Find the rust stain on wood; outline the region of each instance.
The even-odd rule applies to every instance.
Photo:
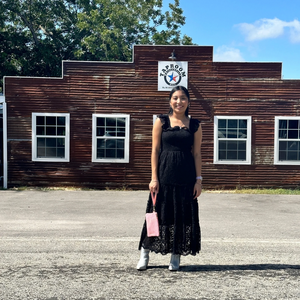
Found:
[[[29,78],[9,77],[5,78],[5,86],[8,115],[8,178],[9,186],[20,185],[45,186],[81,186],[95,188],[115,188],[126,187],[134,189],[146,189],[151,176],[150,161],[153,114],[167,113],[169,107],[168,92],[157,92],[158,61],[166,61],[174,48],[178,61],[188,61],[188,78],[191,101],[190,115],[202,121],[203,135],[202,145],[204,188],[247,186],[251,187],[262,186],[270,187],[275,186],[298,187],[300,180],[300,166],[277,166],[273,165],[274,139],[274,116],[299,116],[300,108],[300,80],[281,80],[281,63],[235,63],[213,62],[212,47],[190,46],[135,46],[134,51],[134,61],[128,63],[96,62],[63,62],[63,78]],[[71,113],[70,163],[31,162],[31,112]],[[252,116],[252,166],[213,165],[214,138],[213,133],[213,119],[214,115],[241,116]],[[92,117],[93,113],[121,113],[130,114],[130,160],[129,164],[97,163],[91,162],[92,142]]]

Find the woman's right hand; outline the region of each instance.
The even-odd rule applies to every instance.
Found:
[[[158,180],[151,180],[151,182],[149,184],[149,188],[150,192],[158,193],[159,191],[159,184]]]

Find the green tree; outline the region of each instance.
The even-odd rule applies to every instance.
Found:
[[[162,0],[146,0],[142,1],[132,0],[96,0],[92,3],[96,5],[90,9],[86,9],[78,14],[78,26],[84,33],[84,37],[81,42],[81,48],[75,52],[78,58],[89,59],[91,54],[99,60],[105,60],[116,61],[114,60],[129,61],[132,57],[132,47],[136,44],[150,44],[167,45],[172,44],[176,45],[183,44],[192,44],[192,39],[186,36],[181,37],[180,27],[185,24],[185,18],[183,15],[183,11],[179,6],[179,0],[175,0],[174,4],[169,4],[169,10],[164,15],[162,12]]]
[[[0,5],[0,80],[5,76],[61,76],[61,60],[79,60],[131,61],[132,55],[132,47],[136,44],[192,44],[192,39],[187,36],[181,36],[180,27],[185,24],[185,18],[177,0],[169,4],[169,11],[162,13],[162,0],[1,0]]]

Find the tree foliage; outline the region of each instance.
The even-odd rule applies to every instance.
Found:
[[[192,39],[186,35],[182,36],[180,29],[186,22],[178,0],[169,4],[169,10],[164,13],[162,11],[162,0],[1,0],[0,5],[0,79],[4,76],[61,76],[61,60],[92,60],[115,61],[130,61],[132,57],[132,47],[136,44],[192,44]]]

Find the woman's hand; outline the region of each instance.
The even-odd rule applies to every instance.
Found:
[[[194,198],[195,199],[201,195],[202,189],[202,185],[201,181],[199,182],[200,181],[196,181],[196,183],[195,183],[193,192]]]
[[[159,191],[159,184],[158,180],[151,180],[151,182],[149,184],[149,188],[150,192],[158,193]]]

